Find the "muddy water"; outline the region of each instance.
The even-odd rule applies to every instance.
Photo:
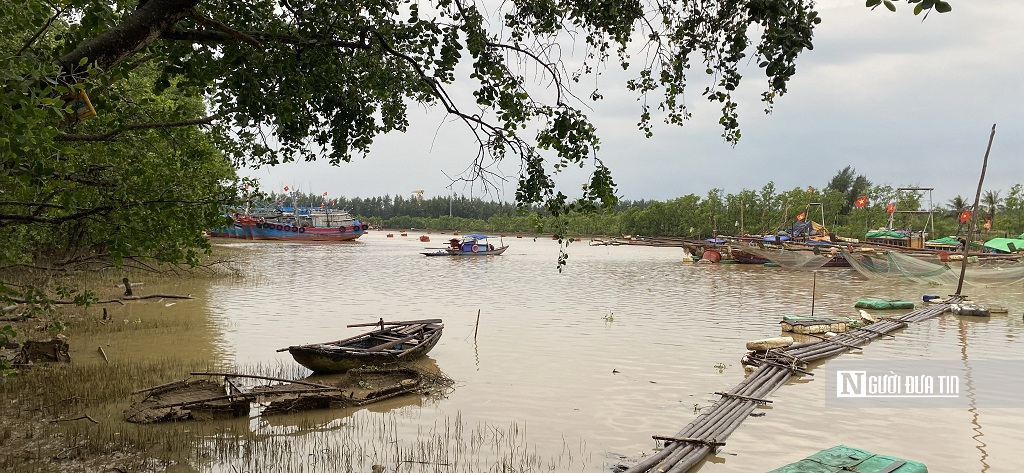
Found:
[[[464,428],[466,438],[488,437],[493,445],[468,448],[485,457],[500,448],[520,449],[519,462],[531,457],[547,471],[607,471],[619,455],[635,456],[655,448],[651,435],[672,435],[716,399],[712,392],[728,389],[744,378],[739,361],[745,341],[779,334],[780,315],[810,313],[812,295],[816,313],[855,315],[854,301],[870,296],[920,300],[922,294],[949,294],[956,288],[871,282],[846,269],[822,270],[816,276],[756,265],[683,265],[679,249],[622,246],[590,248],[585,241],[571,245],[569,263],[560,274],[556,269],[557,241],[504,238],[511,247],[501,258],[436,258],[419,255],[425,246],[440,246],[447,236],[433,234],[434,243],[420,243],[415,232],[406,237],[386,238],[382,232],[372,232],[354,244],[227,243],[244,275],[200,283],[190,290],[202,300],[161,308],[169,314],[186,310],[203,318],[201,350],[226,365],[295,367],[288,354],[274,351],[289,345],[345,338],[358,332],[345,324],[390,319],[444,318],[446,334],[424,363],[434,365],[458,383],[444,400],[399,400],[370,409],[309,414],[303,417],[252,421],[248,427],[264,435],[263,448],[277,452],[269,462],[289,464],[294,471],[335,471],[337,467],[318,467],[339,445],[371,460],[378,452],[358,450],[360,435],[381,437],[394,444]],[[747,419],[719,454],[700,467],[703,472],[763,472],[831,446],[842,444],[925,462],[934,471],[1017,471],[1024,468],[1018,449],[1024,441],[1024,409],[955,410],[951,409],[827,409],[826,383],[804,377],[778,390],[766,416]],[[1007,307],[1010,314],[972,321],[948,315],[903,330],[894,339],[877,341],[851,357],[870,360],[905,359],[1024,359],[1024,286],[1007,289],[967,289],[974,300]],[[152,352],[181,351],[185,343],[158,342]],[[233,465],[211,461],[199,468],[232,472]]]

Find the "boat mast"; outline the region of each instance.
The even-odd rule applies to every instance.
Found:
[[[297,204],[296,192],[294,188],[290,193],[292,199],[293,207],[293,212],[294,226],[297,227],[299,226],[299,210]]]

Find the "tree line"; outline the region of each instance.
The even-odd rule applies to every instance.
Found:
[[[609,211],[575,212],[553,216],[541,206],[522,208],[510,203],[490,201],[458,195],[423,199],[399,195],[362,198],[339,197],[327,200],[321,195],[295,193],[298,205],[315,207],[323,204],[347,210],[360,219],[389,228],[499,232],[536,232],[575,235],[633,235],[705,238],[716,235],[773,234],[789,228],[798,220],[814,221],[825,226],[832,234],[860,239],[868,230],[885,229],[928,232],[930,238],[966,235],[966,224],[960,217],[974,205],[959,195],[945,202],[929,202],[928,191],[910,186],[875,185],[848,165],[823,186],[778,190],[771,181],[759,189],[727,193],[720,189],[710,189],[705,195],[689,194],[666,201],[619,199],[615,207]],[[1017,236],[1024,232],[1024,188],[1016,183],[1004,195],[1002,190],[984,191],[978,210],[971,215],[979,237]],[[291,205],[291,195],[272,193],[249,201],[253,206]]]

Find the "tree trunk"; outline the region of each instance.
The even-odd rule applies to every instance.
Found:
[[[146,47],[190,13],[200,0],[149,0],[142,2],[141,7],[128,15],[123,22],[81,45],[71,52],[58,59],[57,63],[62,69],[62,80],[67,83],[76,83],[75,76],[84,72],[88,65],[93,64],[104,70],[110,69],[121,61],[135,54]],[[87,65],[80,65],[82,58],[87,58]]]

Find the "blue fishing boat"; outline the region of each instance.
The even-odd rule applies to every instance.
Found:
[[[507,244],[496,247],[492,244],[488,242],[488,236],[474,233],[467,235],[461,240],[454,238],[449,241],[449,246],[444,248],[439,248],[432,252],[426,252],[420,253],[426,256],[493,256],[500,255],[508,248]]]

